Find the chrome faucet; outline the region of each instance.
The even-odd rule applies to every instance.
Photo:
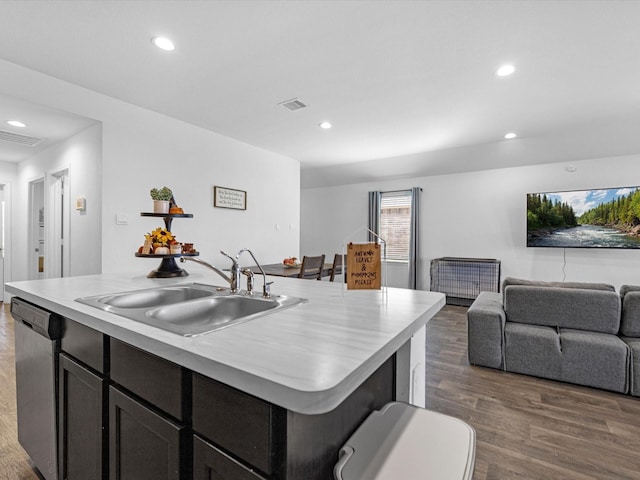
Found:
[[[222,277],[226,281],[230,284],[232,292],[234,292],[233,290],[234,282],[232,278],[231,278],[222,271],[216,267],[203,260],[192,257],[180,257],[180,262],[183,263],[187,261],[191,261],[199,264],[204,266],[209,269],[212,270]],[[237,279],[235,283],[237,287]]]
[[[270,289],[270,285],[274,282],[267,282],[266,274],[251,250],[245,248],[240,250],[236,256],[236,263],[242,253],[247,252],[250,254],[255,264],[260,271],[263,277],[263,298],[271,298]],[[253,276],[248,276],[247,281],[253,283]]]
[[[251,250],[245,248],[239,251],[235,258],[221,250],[220,253],[228,258],[232,261],[232,266],[230,270],[232,276],[229,276],[216,267],[202,260],[191,257],[180,257],[180,262],[192,261],[212,270],[219,275],[229,283],[231,293],[237,293],[240,289],[240,280],[243,273],[247,276],[247,290],[249,294],[253,294],[253,273],[248,269],[241,269],[239,265],[239,259],[241,254],[245,252],[249,253],[263,276],[263,298],[271,298],[270,289],[270,285],[274,282],[267,282],[265,272],[255,257]]]
[[[240,253],[237,254],[235,258],[230,256],[230,255],[221,250],[220,253],[228,258],[232,261],[230,284],[230,289],[232,293],[237,293],[240,289],[240,280],[241,270],[238,261]]]

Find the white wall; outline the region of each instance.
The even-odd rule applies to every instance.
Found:
[[[97,253],[101,258],[102,271],[106,273],[122,272],[145,275],[160,264],[158,260],[134,258],[134,253],[143,242],[145,234],[163,223],[158,219],[140,217],[140,212],[151,211],[150,188],[166,185],[172,189],[178,202],[186,212],[194,214],[194,219],[175,219],[172,228],[179,241],[194,243],[202,258],[223,266],[229,262],[216,252],[222,249],[235,253],[242,247],[251,248],[262,263],[276,262],[299,251],[299,162],[194,126],[73,85],[5,61],[0,60],[1,93],[98,120],[102,123],[102,247]],[[247,191],[247,211],[227,210],[213,207],[212,192],[214,185]],[[116,213],[128,217],[128,225],[116,225]],[[202,268],[190,264],[187,269]],[[250,264],[248,257],[242,263]],[[92,207],[87,198],[87,208]]]
[[[13,229],[12,207],[14,202],[13,200],[14,196],[13,187],[15,186],[17,179],[18,166],[15,162],[0,161],[0,184],[4,184],[5,216],[5,244],[4,246],[6,254],[4,258],[4,281],[10,281],[12,278],[13,264],[12,259],[13,243],[11,233]],[[8,299],[1,299],[5,301]]]
[[[341,248],[343,236],[367,222],[367,192],[373,190],[393,190],[419,186],[423,188],[421,211],[421,262],[422,268],[421,287],[429,289],[429,267],[431,259],[445,256],[464,257],[497,258],[502,262],[502,277],[511,276],[542,280],[588,281],[608,282],[618,287],[623,284],[640,284],[640,250],[526,248],[526,193],[549,191],[575,190],[640,185],[640,155],[623,157],[585,160],[570,163],[578,169],[571,174],[565,170],[566,164],[552,164],[369,183],[327,188],[304,189],[301,193],[301,251],[331,251]]]
[[[104,122],[104,131],[104,166],[104,229],[103,272],[129,271],[145,273],[157,267],[159,260],[134,258],[133,254],[143,243],[145,233],[164,225],[161,219],[140,217],[140,212],[152,212],[152,202],[148,191],[153,187],[170,186],[177,202],[186,212],[194,215],[194,219],[173,219],[172,230],[179,241],[193,243],[203,259],[225,267],[230,262],[218,253],[221,249],[235,255],[242,247],[250,248],[262,264],[276,262],[298,250],[299,234],[299,163],[295,161],[154,113],[129,107],[128,122]],[[213,185],[247,191],[247,211],[240,211],[213,207]],[[116,214],[125,215],[130,223],[125,226],[115,224]],[[186,264],[186,270],[203,268],[192,264]],[[134,139],[131,134],[130,122],[136,125]],[[249,265],[252,261],[248,255],[242,262]]]
[[[100,272],[101,264],[100,260],[102,207],[101,184],[101,125],[97,124],[19,163],[17,179],[15,184],[13,209],[14,219],[12,234],[14,245],[12,256],[14,270],[12,280],[23,280],[28,278],[29,256],[29,182],[65,170],[69,170],[69,181],[66,193],[72,203],[69,218],[69,275],[82,275]],[[85,196],[87,208],[85,212],[75,211],[75,199],[79,196]]]

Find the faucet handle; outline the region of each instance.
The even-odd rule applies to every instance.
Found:
[[[271,298],[270,287],[274,282],[272,281],[270,282],[268,282],[263,285],[263,297],[266,298]]]
[[[232,256],[221,250],[220,249],[220,253],[230,259],[235,263],[236,261],[236,259],[232,257]]]

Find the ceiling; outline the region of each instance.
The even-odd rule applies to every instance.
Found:
[[[0,161],[20,162],[35,155],[41,151],[74,135],[97,122],[94,120],[11,97],[0,93]],[[24,127],[9,126],[6,122],[11,120],[21,120],[28,126]],[[9,132],[10,136],[19,135],[18,139],[4,140],[3,132]]]
[[[640,2],[623,0],[501,1],[303,1],[167,1],[19,1],[0,1],[0,58],[301,161],[301,186],[309,187],[397,177],[408,177],[640,153],[640,64],[637,51],[640,44]],[[177,44],[174,52],[160,51],[149,40],[156,35],[167,35]],[[505,62],[514,64],[518,70],[508,78],[497,78],[493,72]],[[291,112],[279,103],[296,97],[308,107]],[[4,125],[7,97],[0,96],[0,130],[9,130]],[[317,126],[326,119],[334,125],[327,131]],[[517,132],[514,140],[504,140],[505,132]],[[0,142],[0,158],[4,158],[4,142]]]

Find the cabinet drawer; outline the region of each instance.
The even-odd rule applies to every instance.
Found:
[[[111,371],[111,380],[177,419],[182,421],[188,418],[187,406],[183,396],[184,386],[189,377],[189,373],[178,365],[115,339],[111,338],[110,343]]]
[[[106,374],[108,369],[108,361],[106,353],[106,337],[101,333],[91,328],[67,318],[63,318],[63,335],[61,341],[61,349],[69,354],[76,359],[102,374]]]
[[[193,430],[219,446],[259,469],[268,475],[273,471],[273,458],[277,432],[274,431],[274,426],[286,418],[286,412],[279,407],[198,374],[193,375]]]
[[[194,463],[193,470],[193,480],[265,480],[263,477],[245,467],[204,440],[196,435],[193,438]]]

